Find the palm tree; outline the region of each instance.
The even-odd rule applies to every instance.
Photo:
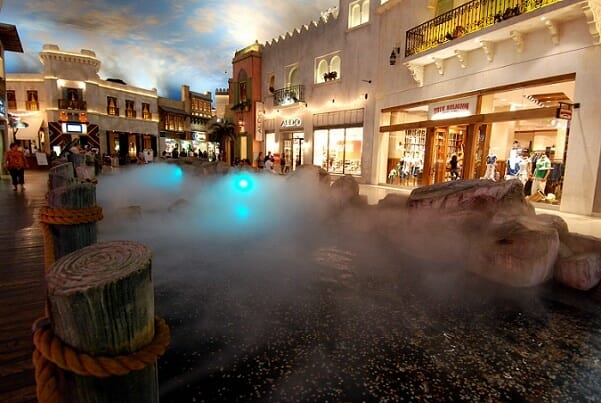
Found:
[[[209,133],[213,141],[218,141],[220,149],[222,153],[222,159],[225,159],[225,141],[228,136],[234,141],[235,127],[233,123],[226,119],[222,121],[221,120],[217,120],[210,124],[209,129]]]

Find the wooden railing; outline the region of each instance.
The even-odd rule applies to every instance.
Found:
[[[304,102],[304,85],[295,85],[275,90],[273,96],[274,102],[274,106],[280,106],[292,104],[299,102]]]
[[[451,10],[407,31],[406,38],[405,57],[420,53],[434,48],[440,45],[469,33],[475,32],[509,19],[515,16],[536,10],[551,4],[557,3],[562,0],[474,0]]]

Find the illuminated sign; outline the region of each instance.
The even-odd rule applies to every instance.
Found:
[[[264,126],[263,128],[264,120],[264,107],[262,102],[256,102],[256,108],[255,110],[257,111],[255,119],[255,140],[258,141],[263,141],[264,137]]]
[[[560,101],[559,106],[557,109],[556,116],[557,118],[562,119],[571,120],[572,116],[572,104],[570,104],[561,102]]]
[[[286,119],[282,120],[281,124],[281,128],[301,127],[302,125],[302,120],[299,118],[289,118],[291,119]]]
[[[76,123],[62,123],[62,129],[63,133],[70,133],[87,134],[87,126],[86,124]]]
[[[5,116],[6,114],[6,110],[4,102],[1,98],[0,101],[0,115]]]
[[[206,141],[206,133],[202,132],[193,132],[193,140],[198,141]]]
[[[469,97],[465,98],[430,104],[428,112],[430,120],[444,119],[469,116],[475,114],[477,97]]]

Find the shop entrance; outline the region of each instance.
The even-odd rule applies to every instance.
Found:
[[[450,162],[453,157],[457,158],[458,168],[458,177],[463,179],[465,136],[466,138],[467,126],[462,126],[438,127],[434,128],[434,140],[432,145],[433,149],[429,154],[432,158],[431,162],[431,167],[432,183],[438,183],[448,181],[452,179],[450,166]]]

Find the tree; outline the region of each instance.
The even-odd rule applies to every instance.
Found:
[[[227,137],[230,137],[233,141],[235,133],[235,127],[233,123],[228,120],[217,120],[209,125],[209,133],[213,141],[217,141],[219,143],[219,147],[222,154],[222,160],[225,156],[225,141]]]

